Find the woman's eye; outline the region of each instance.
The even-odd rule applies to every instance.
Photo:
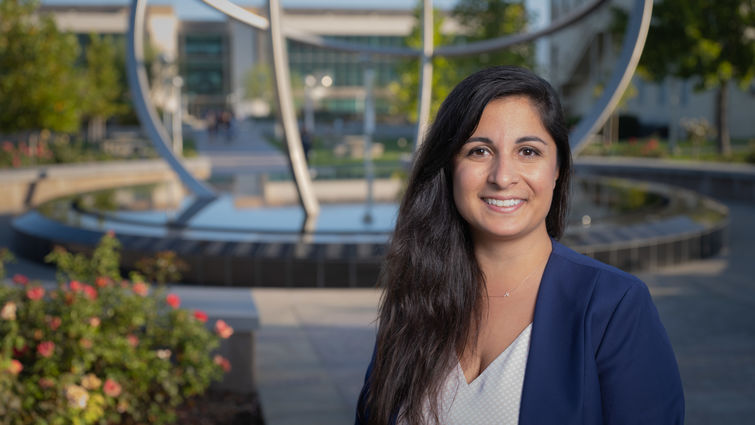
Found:
[[[471,156],[484,156],[488,154],[488,150],[486,148],[482,147],[476,147],[469,150],[468,155]]]
[[[536,149],[529,147],[523,147],[520,151],[521,154],[528,157],[535,156],[539,155],[539,153]]]

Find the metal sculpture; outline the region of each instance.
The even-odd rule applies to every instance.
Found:
[[[213,190],[197,179],[185,168],[171,148],[171,143],[167,131],[159,120],[157,112],[149,99],[148,81],[144,65],[143,50],[144,18],[146,7],[146,0],[133,0],[131,6],[130,17],[127,41],[127,76],[130,88],[133,104],[142,127],[158,152],[171,167],[188,189],[199,198],[214,198],[216,195]]]
[[[281,31],[280,17],[281,13],[279,0],[268,0],[268,10],[270,18],[269,27],[272,45],[273,64],[277,98],[286,141],[288,156],[301,204],[307,217],[316,217],[319,213],[319,205],[312,189],[312,184],[302,144],[294,107],[288,64],[288,58],[285,39]]]
[[[262,31],[270,31],[273,44],[273,58],[280,111],[288,146],[288,154],[302,206],[308,217],[316,216],[319,208],[311,188],[311,181],[301,147],[301,137],[295,119],[286,57],[285,38],[323,48],[374,55],[419,57],[422,64],[422,82],[419,94],[419,116],[415,141],[415,148],[421,143],[430,105],[430,82],[432,74],[432,58],[436,56],[458,56],[473,55],[502,49],[552,34],[584,19],[608,1],[593,0],[552,22],[544,29],[466,44],[462,46],[440,46],[434,49],[432,37],[432,0],[423,0],[423,49],[366,46],[328,39],[281,26],[279,0],[269,0],[270,21],[227,0],[201,0],[206,4],[234,19]],[[620,55],[607,86],[602,95],[570,134],[570,144],[575,155],[579,153],[594,132],[603,125],[617,104],[620,97],[628,85],[635,70],[647,36],[652,8],[652,0],[635,0]],[[146,77],[143,70],[141,56],[145,0],[133,0],[129,36],[129,81],[139,117],[158,150],[174,169],[185,184],[198,196],[211,196],[211,191],[190,175],[167,147],[167,132],[162,128],[152,107],[147,104]]]

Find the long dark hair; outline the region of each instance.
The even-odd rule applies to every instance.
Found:
[[[431,419],[438,421],[438,397],[445,379],[479,323],[484,282],[484,277],[475,258],[468,225],[457,211],[452,194],[452,159],[475,129],[486,105],[492,100],[509,96],[527,96],[536,106],[543,124],[557,145],[559,174],[546,224],[548,234],[554,238],[560,237],[564,228],[571,169],[571,157],[562,110],[556,93],[546,81],[524,68],[501,66],[479,71],[459,83],[444,101],[415,159],[408,185],[400,206],[396,226],[378,283],[385,288],[379,311],[379,325],[375,356],[364,407],[369,414],[369,424],[387,425],[399,411],[408,425],[421,424],[425,403],[429,403]]]

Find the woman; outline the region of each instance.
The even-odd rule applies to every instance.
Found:
[[[359,400],[356,424],[666,424],[683,423],[684,404],[680,378],[672,349],[646,286],[634,276],[580,255],[555,241],[564,231],[571,166],[568,136],[558,98],[548,83],[526,70],[513,67],[494,67],[473,74],[460,83],[445,100],[415,160],[409,184],[400,207],[396,227],[379,283],[384,287],[375,352]]]

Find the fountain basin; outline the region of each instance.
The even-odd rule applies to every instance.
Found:
[[[208,202],[187,196],[176,183],[122,188],[63,197],[46,203],[12,221],[16,248],[20,255],[40,260],[57,244],[74,251],[90,251],[105,232],[114,231],[123,246],[122,265],[132,269],[138,260],[166,250],[175,251],[189,266],[182,281],[204,285],[295,287],[369,287],[375,284],[395,220],[397,205],[393,203],[353,203],[323,204],[321,214],[315,221],[307,222],[299,206],[287,205],[246,207],[236,196],[224,195]],[[569,224],[561,242],[580,252],[629,271],[648,269],[716,255],[725,244],[725,231],[728,224],[728,210],[721,204],[692,192],[665,185],[582,175],[573,186]]]

